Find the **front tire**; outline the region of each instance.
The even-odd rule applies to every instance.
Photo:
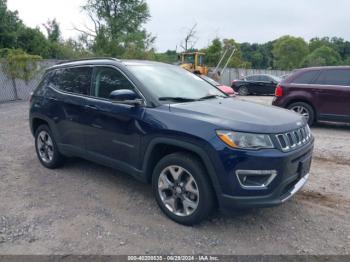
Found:
[[[315,120],[315,113],[312,107],[308,104],[304,102],[295,102],[297,103],[293,103],[288,106],[288,109],[300,114],[301,115],[306,119],[309,125],[310,126],[314,124]]]
[[[152,181],[153,192],[157,202],[162,211],[170,218],[176,222],[185,225],[193,225],[199,223],[210,215],[214,208],[214,193],[210,183],[205,169],[200,161],[193,155],[186,153],[174,153],[166,156],[158,162],[153,172]]]
[[[50,169],[54,169],[59,167],[63,165],[64,160],[64,156],[59,152],[58,148],[51,131],[49,127],[46,125],[42,125],[37,128],[37,129],[35,133],[35,146],[37,155],[42,165]]]

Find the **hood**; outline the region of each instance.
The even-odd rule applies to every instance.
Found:
[[[173,113],[197,120],[208,122],[214,125],[219,129],[224,129],[256,133],[261,133],[274,134],[281,133],[299,128],[307,124],[301,116],[294,112],[285,109],[243,101],[235,98],[226,98],[224,99],[211,99],[202,101],[187,103],[171,104],[170,109]]]

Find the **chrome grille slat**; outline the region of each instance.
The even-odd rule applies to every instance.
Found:
[[[307,143],[311,138],[311,135],[310,130],[307,126],[302,128],[281,134],[276,135],[276,138],[283,152],[284,151],[285,152],[293,150]]]

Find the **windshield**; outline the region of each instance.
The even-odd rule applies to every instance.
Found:
[[[187,63],[193,64],[195,59],[195,56],[193,55],[184,55],[184,62]]]
[[[213,86],[194,74],[187,71],[179,67],[170,65],[146,65],[129,65],[128,68],[146,87],[157,99],[164,98],[183,98],[197,100],[209,96],[219,96],[226,97],[226,95],[218,89]]]
[[[200,77],[211,84],[217,86],[219,86],[222,85],[211,78],[204,75],[201,75]]]

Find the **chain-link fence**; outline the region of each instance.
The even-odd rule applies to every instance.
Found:
[[[31,92],[32,92],[39,82],[45,69],[59,62],[61,62],[57,60],[45,60],[40,63],[40,71],[35,78],[27,82],[17,79],[14,81],[6,76],[2,70],[0,64],[0,103],[3,102],[18,100],[28,100]],[[287,71],[274,70],[252,69],[246,69],[228,68],[221,76],[220,83],[230,86],[234,79],[238,79],[244,76],[255,74],[269,74],[273,75],[278,76],[284,75],[290,73]]]
[[[45,60],[39,63],[40,67],[40,71],[38,73],[34,78],[27,82],[18,79],[14,80],[7,77],[3,71],[0,63],[0,103],[5,102],[19,100],[28,100],[30,94],[38,84],[45,70],[45,69],[58,63],[58,60]]]

